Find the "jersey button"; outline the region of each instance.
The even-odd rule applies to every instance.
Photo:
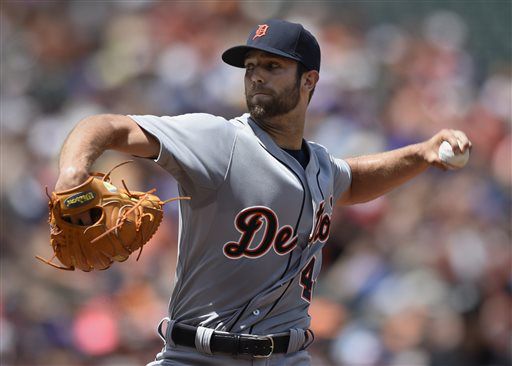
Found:
[[[256,309],[252,312],[254,316],[258,316],[260,314],[260,310],[258,309]]]

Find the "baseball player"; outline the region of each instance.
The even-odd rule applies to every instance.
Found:
[[[444,139],[459,153],[470,148],[471,143],[462,131],[443,130],[426,141],[384,153],[341,160],[331,156],[324,147],[303,139],[307,106],[319,79],[320,65],[320,48],[314,36],[301,25],[280,20],[268,20],[253,29],[245,45],[229,48],[221,57],[228,64],[245,69],[245,94],[249,113],[230,120],[203,113],[159,117],[148,115],[95,115],[80,121],[64,143],[60,159],[60,173],[55,190],[69,189],[86,180],[91,165],[108,148],[141,157],[151,158],[177,180],[181,195],[193,197],[190,201],[180,201],[179,255],[176,272],[176,279],[167,317],[159,324],[158,331],[164,342],[163,349],[149,365],[287,365],[300,366],[311,365],[307,348],[313,341],[308,310],[322,262],[322,248],[328,239],[334,205],[360,203],[376,198],[433,166],[447,168],[438,158],[438,147]],[[91,218],[84,215],[73,219],[87,225]]]

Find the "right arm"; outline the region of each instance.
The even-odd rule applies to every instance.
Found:
[[[55,191],[62,191],[76,186],[84,182],[89,176],[89,170],[97,158],[107,150],[113,150],[141,157],[158,157],[160,145],[157,139],[140,128],[137,123],[129,117],[123,115],[103,114],[85,118],[78,123],[69,135],[64,143],[60,154],[59,167],[59,177],[55,187]]]

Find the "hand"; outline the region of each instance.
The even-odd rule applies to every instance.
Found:
[[[472,148],[472,144],[464,132],[459,130],[443,129],[432,137],[432,138],[422,143],[422,155],[426,162],[433,166],[434,166],[443,170],[452,169],[458,169],[455,167],[444,163],[439,157],[438,153],[440,145],[443,141],[447,141],[451,146],[455,154],[459,154],[463,153],[467,150]]]
[[[85,170],[80,170],[74,167],[66,167],[68,168],[61,169],[61,171],[55,186],[55,191],[58,192],[64,191],[75,187],[85,182],[89,177],[89,173]],[[85,212],[77,215],[70,216],[70,221],[74,224],[87,226],[92,224],[93,220],[92,220],[90,212]]]

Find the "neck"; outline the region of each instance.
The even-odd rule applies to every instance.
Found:
[[[254,118],[252,119],[266,132],[267,132],[277,145],[282,148],[292,150],[301,150],[305,123],[305,114],[297,111],[291,111],[286,114],[277,116],[263,120]]]

